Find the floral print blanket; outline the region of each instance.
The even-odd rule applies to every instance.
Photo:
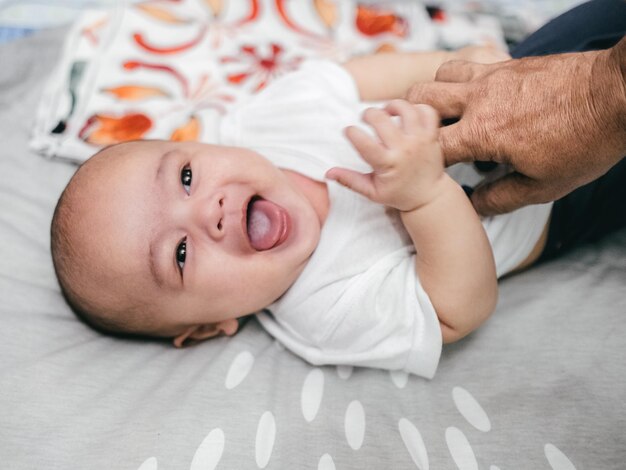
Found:
[[[306,58],[324,58],[340,61],[359,54],[393,50],[424,50],[490,42],[502,44],[501,30],[494,18],[474,16],[471,21],[463,21],[442,9],[427,7],[418,2],[311,0],[156,0],[83,12],[68,33],[62,57],[51,77],[41,101],[30,146],[43,155],[82,162],[104,146],[134,139],[158,139],[215,141],[220,119],[234,106],[261,90],[277,77],[295,69]]]

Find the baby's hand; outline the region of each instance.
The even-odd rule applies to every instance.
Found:
[[[364,112],[363,118],[375,131],[380,140],[375,139],[359,128],[351,126],[346,129],[346,135],[362,157],[373,169],[372,173],[364,174],[348,169],[335,167],[326,172],[326,177],[343,185],[375,202],[395,208],[401,211],[410,211],[421,207],[434,200],[445,185],[441,183],[445,176],[443,156],[437,140],[439,120],[437,112],[428,105],[413,105],[403,100],[393,100],[384,109],[370,108]],[[395,123],[391,116],[400,116],[400,122]]]

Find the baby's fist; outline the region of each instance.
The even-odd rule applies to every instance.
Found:
[[[442,153],[437,141],[439,119],[435,110],[427,105],[413,105],[403,100],[393,100],[383,109],[369,109],[363,114],[364,121],[372,127],[379,139],[376,139],[357,127],[351,127],[346,130],[347,137],[364,160],[369,163],[373,171],[367,175],[343,168],[332,168],[326,176],[378,203],[393,207],[401,211],[411,211],[430,202],[438,187],[438,182],[444,173],[444,163]],[[394,121],[394,115],[400,119]]]

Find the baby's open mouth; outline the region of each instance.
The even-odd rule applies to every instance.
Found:
[[[287,239],[290,229],[290,220],[288,212],[280,206],[268,200],[262,198],[258,196],[254,196],[250,200],[247,207],[246,225],[247,233],[251,246],[258,251],[263,251],[271,249],[280,245]]]

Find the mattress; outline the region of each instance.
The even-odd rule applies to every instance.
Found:
[[[432,381],[396,372],[347,367],[313,367],[286,350],[251,319],[234,338],[221,338],[179,350],[168,343],[111,338],[95,333],[76,319],[60,294],[49,255],[49,225],[57,197],[77,167],[61,160],[45,159],[28,149],[28,141],[46,78],[60,56],[65,30],[52,30],[0,46],[0,300],[0,417],[0,455],[3,469],[124,469],[137,470],[192,469],[321,469],[367,468],[491,470],[522,469],[621,469],[626,461],[626,364],[626,231],[500,282],[500,296],[496,312],[486,324],[462,341],[445,347],[437,374]]]

